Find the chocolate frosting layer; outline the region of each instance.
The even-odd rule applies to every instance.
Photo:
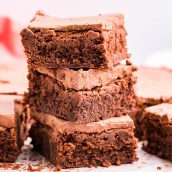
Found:
[[[49,114],[41,113],[31,110],[31,116],[37,121],[38,121],[44,125],[46,125],[50,127],[55,131],[61,133],[66,132],[70,133],[71,132],[92,133],[97,132],[95,133],[99,133],[110,129],[119,129],[134,128],[134,125],[132,119],[128,116],[116,117],[105,120],[103,120],[96,122],[79,124],[75,122],[66,121],[58,118],[54,116]]]
[[[165,103],[161,103],[163,104],[160,104],[146,108],[145,111],[145,112],[149,113],[149,114],[148,118],[157,119],[158,119],[163,123],[172,124],[172,104]]]
[[[122,14],[112,14],[100,15],[93,17],[87,17],[69,18],[60,18],[50,17],[43,12],[39,11],[38,11],[33,19],[30,23],[28,27],[33,28],[52,28],[54,29],[63,31],[68,30],[83,30],[85,29],[90,30],[88,29],[95,30],[100,30],[104,29],[107,30],[111,30],[112,28],[112,24],[116,23],[117,24],[123,24],[124,22],[123,20],[124,18]],[[79,27],[82,26],[82,28]]]
[[[48,75],[60,82],[64,87],[65,89],[84,90],[90,90],[95,87],[99,86],[103,86],[108,84],[112,82],[117,79],[124,78],[125,76],[132,75],[132,73],[135,69],[134,67],[130,65],[119,64],[111,68],[97,69],[90,69],[86,71],[85,71],[81,69],[77,71],[69,69],[50,69],[43,67],[40,66],[35,69],[36,70],[40,73]]]
[[[140,67],[137,72],[135,72],[136,75],[138,79],[137,78],[137,82],[135,86],[135,91],[137,96],[143,103],[146,102],[148,101],[146,100],[157,100],[170,101],[170,98],[172,101],[172,71],[168,69],[164,68],[158,68],[144,67]]]
[[[20,97],[21,96],[7,95],[0,95],[0,126],[7,127],[7,128],[11,128],[15,127],[15,120],[14,116],[15,118],[14,107],[14,101],[15,99]]]

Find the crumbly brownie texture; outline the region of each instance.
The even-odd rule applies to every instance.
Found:
[[[98,86],[104,86],[112,82],[117,79],[124,78],[124,77],[133,74],[131,73],[137,69],[134,66],[125,64],[118,64],[111,68],[93,69],[86,70],[86,71],[82,69],[75,71],[77,70],[66,69],[68,68],[62,69],[50,69],[43,67],[40,66],[35,68],[34,69],[40,73],[45,74],[50,76],[62,84],[65,89],[73,89],[78,91],[81,90],[90,90]]]
[[[26,61],[22,60],[12,60],[12,62],[1,64],[0,65],[0,95],[4,94],[9,95],[20,95],[24,93],[27,89],[27,65]]]
[[[130,163],[137,160],[135,149],[136,149],[136,140],[134,136],[133,130],[134,126],[133,121],[127,116],[113,118],[106,120],[102,120],[98,122],[83,124],[78,124],[74,122],[64,121],[53,116],[48,114],[31,113],[34,119],[34,116],[37,121],[31,128],[30,134],[34,148],[48,159],[49,159],[51,163],[62,168],[92,167],[95,166],[103,166],[107,167],[113,164],[119,165],[123,163]]]
[[[34,108],[38,111],[49,113],[56,116],[66,120],[72,121],[85,122],[93,122],[98,120],[105,119],[112,117],[125,115],[131,113],[135,107],[135,96],[133,88],[133,84],[135,83],[136,78],[131,75],[125,77],[120,79],[118,79],[109,84],[105,86],[100,87],[96,87],[91,90],[87,91],[77,91],[70,89],[64,89],[63,85],[56,80],[47,75],[41,74],[34,70],[30,70],[28,78],[29,78],[29,86],[28,103]]]
[[[20,96],[4,95],[0,95],[0,162],[14,162],[17,158],[17,157],[20,152],[20,151],[17,145],[16,132],[15,123],[14,106],[13,102],[15,98],[19,97]]]
[[[170,160],[172,160],[172,104],[162,103],[164,104],[161,104],[146,108],[144,112],[144,116],[143,120],[144,124],[144,134],[147,140],[147,144],[145,144],[143,148],[150,153],[155,154],[160,157]]]
[[[43,66],[47,68],[65,68],[63,67],[81,69],[79,68],[89,69],[87,68],[109,67],[114,65],[118,63],[123,59],[128,59],[126,44],[126,32],[124,26],[124,22],[123,15],[117,14],[100,15],[96,17],[74,18],[63,19],[55,18],[50,17],[40,12],[38,12],[34,18],[26,28],[21,32],[22,40],[28,60],[29,64],[34,66]]]
[[[16,128],[17,136],[17,144],[20,149],[24,144],[24,142],[29,135],[29,130],[32,124],[32,121],[30,117],[30,112],[29,105],[25,104],[24,100],[15,100],[15,104],[14,108],[15,112]]]
[[[137,78],[137,82],[135,85],[135,92],[137,101],[137,111],[133,114],[132,119],[134,120],[136,128],[136,135],[140,140],[144,139],[143,134],[143,129],[140,127],[142,126],[143,112],[145,108],[150,106],[157,105],[157,104],[169,102],[170,104],[172,101],[172,91],[171,87],[172,83],[172,71],[168,69],[164,68],[158,68],[144,67],[140,67],[137,72],[135,72]]]
[[[14,127],[12,128],[4,127],[0,126],[0,162],[13,162],[17,159],[17,155],[18,156],[20,152],[17,146],[16,136],[16,132]]]

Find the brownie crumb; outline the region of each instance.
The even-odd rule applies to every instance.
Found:
[[[157,169],[157,170],[161,170],[162,168],[158,166]]]

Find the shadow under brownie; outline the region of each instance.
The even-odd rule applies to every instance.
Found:
[[[34,146],[34,149],[46,157],[53,164],[61,168],[93,167],[94,166],[104,166],[106,167],[114,164],[119,165],[125,163],[130,163],[137,160],[135,149],[136,149],[136,141],[133,130],[134,126],[133,122],[129,116],[118,117],[91,123],[83,124],[78,124],[74,122],[66,121],[60,119],[48,114],[43,114],[36,112],[31,112],[31,116],[36,120],[36,123],[31,127],[30,134],[32,138],[32,142]]]
[[[145,135],[147,140],[147,144],[145,144],[143,148],[148,152],[156,155],[162,158],[164,158],[172,161],[172,104],[164,103],[157,105],[146,108],[143,114],[144,131],[144,135]]]
[[[63,19],[50,17],[42,12],[38,12],[28,26],[21,33],[22,38],[22,42],[24,46],[26,55],[28,56],[28,62],[33,68],[36,66],[43,66],[47,68],[75,68],[77,69],[82,68],[86,68],[111,67],[119,62],[123,59],[128,59],[126,44],[126,31],[124,27],[124,19],[123,15],[119,14],[114,14],[100,15],[95,17],[73,18],[69,18]]]

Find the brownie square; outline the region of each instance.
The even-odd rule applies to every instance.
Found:
[[[42,66],[36,67],[34,69],[40,73],[50,76],[54,79],[61,83],[63,85],[64,89],[72,89],[77,91],[90,90],[96,88],[94,87],[99,87],[104,86],[112,82],[117,79],[124,78],[125,76],[132,75],[133,72],[136,71],[136,67],[135,67],[130,64],[118,64],[113,67],[109,68],[102,68],[85,70],[81,69],[77,70],[74,70],[66,68],[60,69],[52,69],[46,68]],[[31,68],[29,65],[30,70],[33,70],[32,66]]]
[[[146,108],[143,114],[144,114],[143,122],[144,124],[144,134],[147,140],[147,144],[145,144],[143,148],[150,153],[154,154],[162,158],[169,159],[167,160],[172,160],[172,104],[164,103],[157,105]]]
[[[55,117],[49,114],[43,114],[36,112],[31,112],[31,116],[36,120],[36,123],[31,127],[30,134],[34,148],[37,151],[47,158],[53,164],[61,168],[74,168],[83,167],[104,166],[106,167],[114,164],[119,165],[125,163],[130,163],[137,160],[135,149],[136,149],[136,140],[133,133],[134,125],[132,121],[129,116],[118,117],[91,123],[78,124],[78,123],[63,120]]]
[[[0,95],[0,162],[14,162],[17,158],[20,152],[20,150],[17,144],[16,126],[15,123],[14,104],[13,102],[15,98],[20,97],[18,96],[4,95]]]
[[[24,93],[27,89],[28,84],[27,77],[27,65],[26,61],[22,60],[11,60],[11,62],[5,63],[1,62],[3,61],[1,59],[0,68],[0,95],[4,94],[8,95],[6,94],[20,95]]]
[[[90,68],[107,67],[111,67],[119,62],[123,59],[128,59],[126,44],[126,31],[124,27],[124,19],[123,15],[119,14],[114,14],[100,15],[95,17],[75,18],[69,18],[63,19],[50,17],[45,14],[41,12],[38,12],[28,26],[21,32],[22,40],[25,50],[25,52],[28,58],[28,63],[33,67],[42,65],[47,68],[70,68],[77,69],[82,68],[86,69]]]
[[[135,85],[135,92],[136,96],[137,108],[136,112],[131,116],[135,123],[136,129],[136,135],[139,139],[144,140],[143,132],[144,128],[142,128],[143,124],[143,112],[145,108],[151,106],[156,105],[162,103],[171,103],[172,101],[172,91],[171,87],[172,83],[172,71],[166,68],[158,68],[144,67],[140,67],[135,73],[135,74],[137,78],[137,82]]]
[[[55,79],[49,75],[40,73],[32,69],[33,70],[29,70],[29,86],[28,101],[31,106],[40,112],[49,113],[57,117],[67,120],[72,121],[76,121],[80,123],[87,122],[93,122],[98,120],[105,119],[112,117],[125,115],[131,113],[135,107],[135,96],[133,86],[136,80],[136,79],[132,74],[132,70],[128,73],[124,71],[121,78],[116,77],[109,82],[105,85],[101,86],[96,86],[89,90],[76,90],[71,88],[67,89],[64,87],[63,82],[59,82],[59,80]],[[94,80],[94,77],[91,78]]]

